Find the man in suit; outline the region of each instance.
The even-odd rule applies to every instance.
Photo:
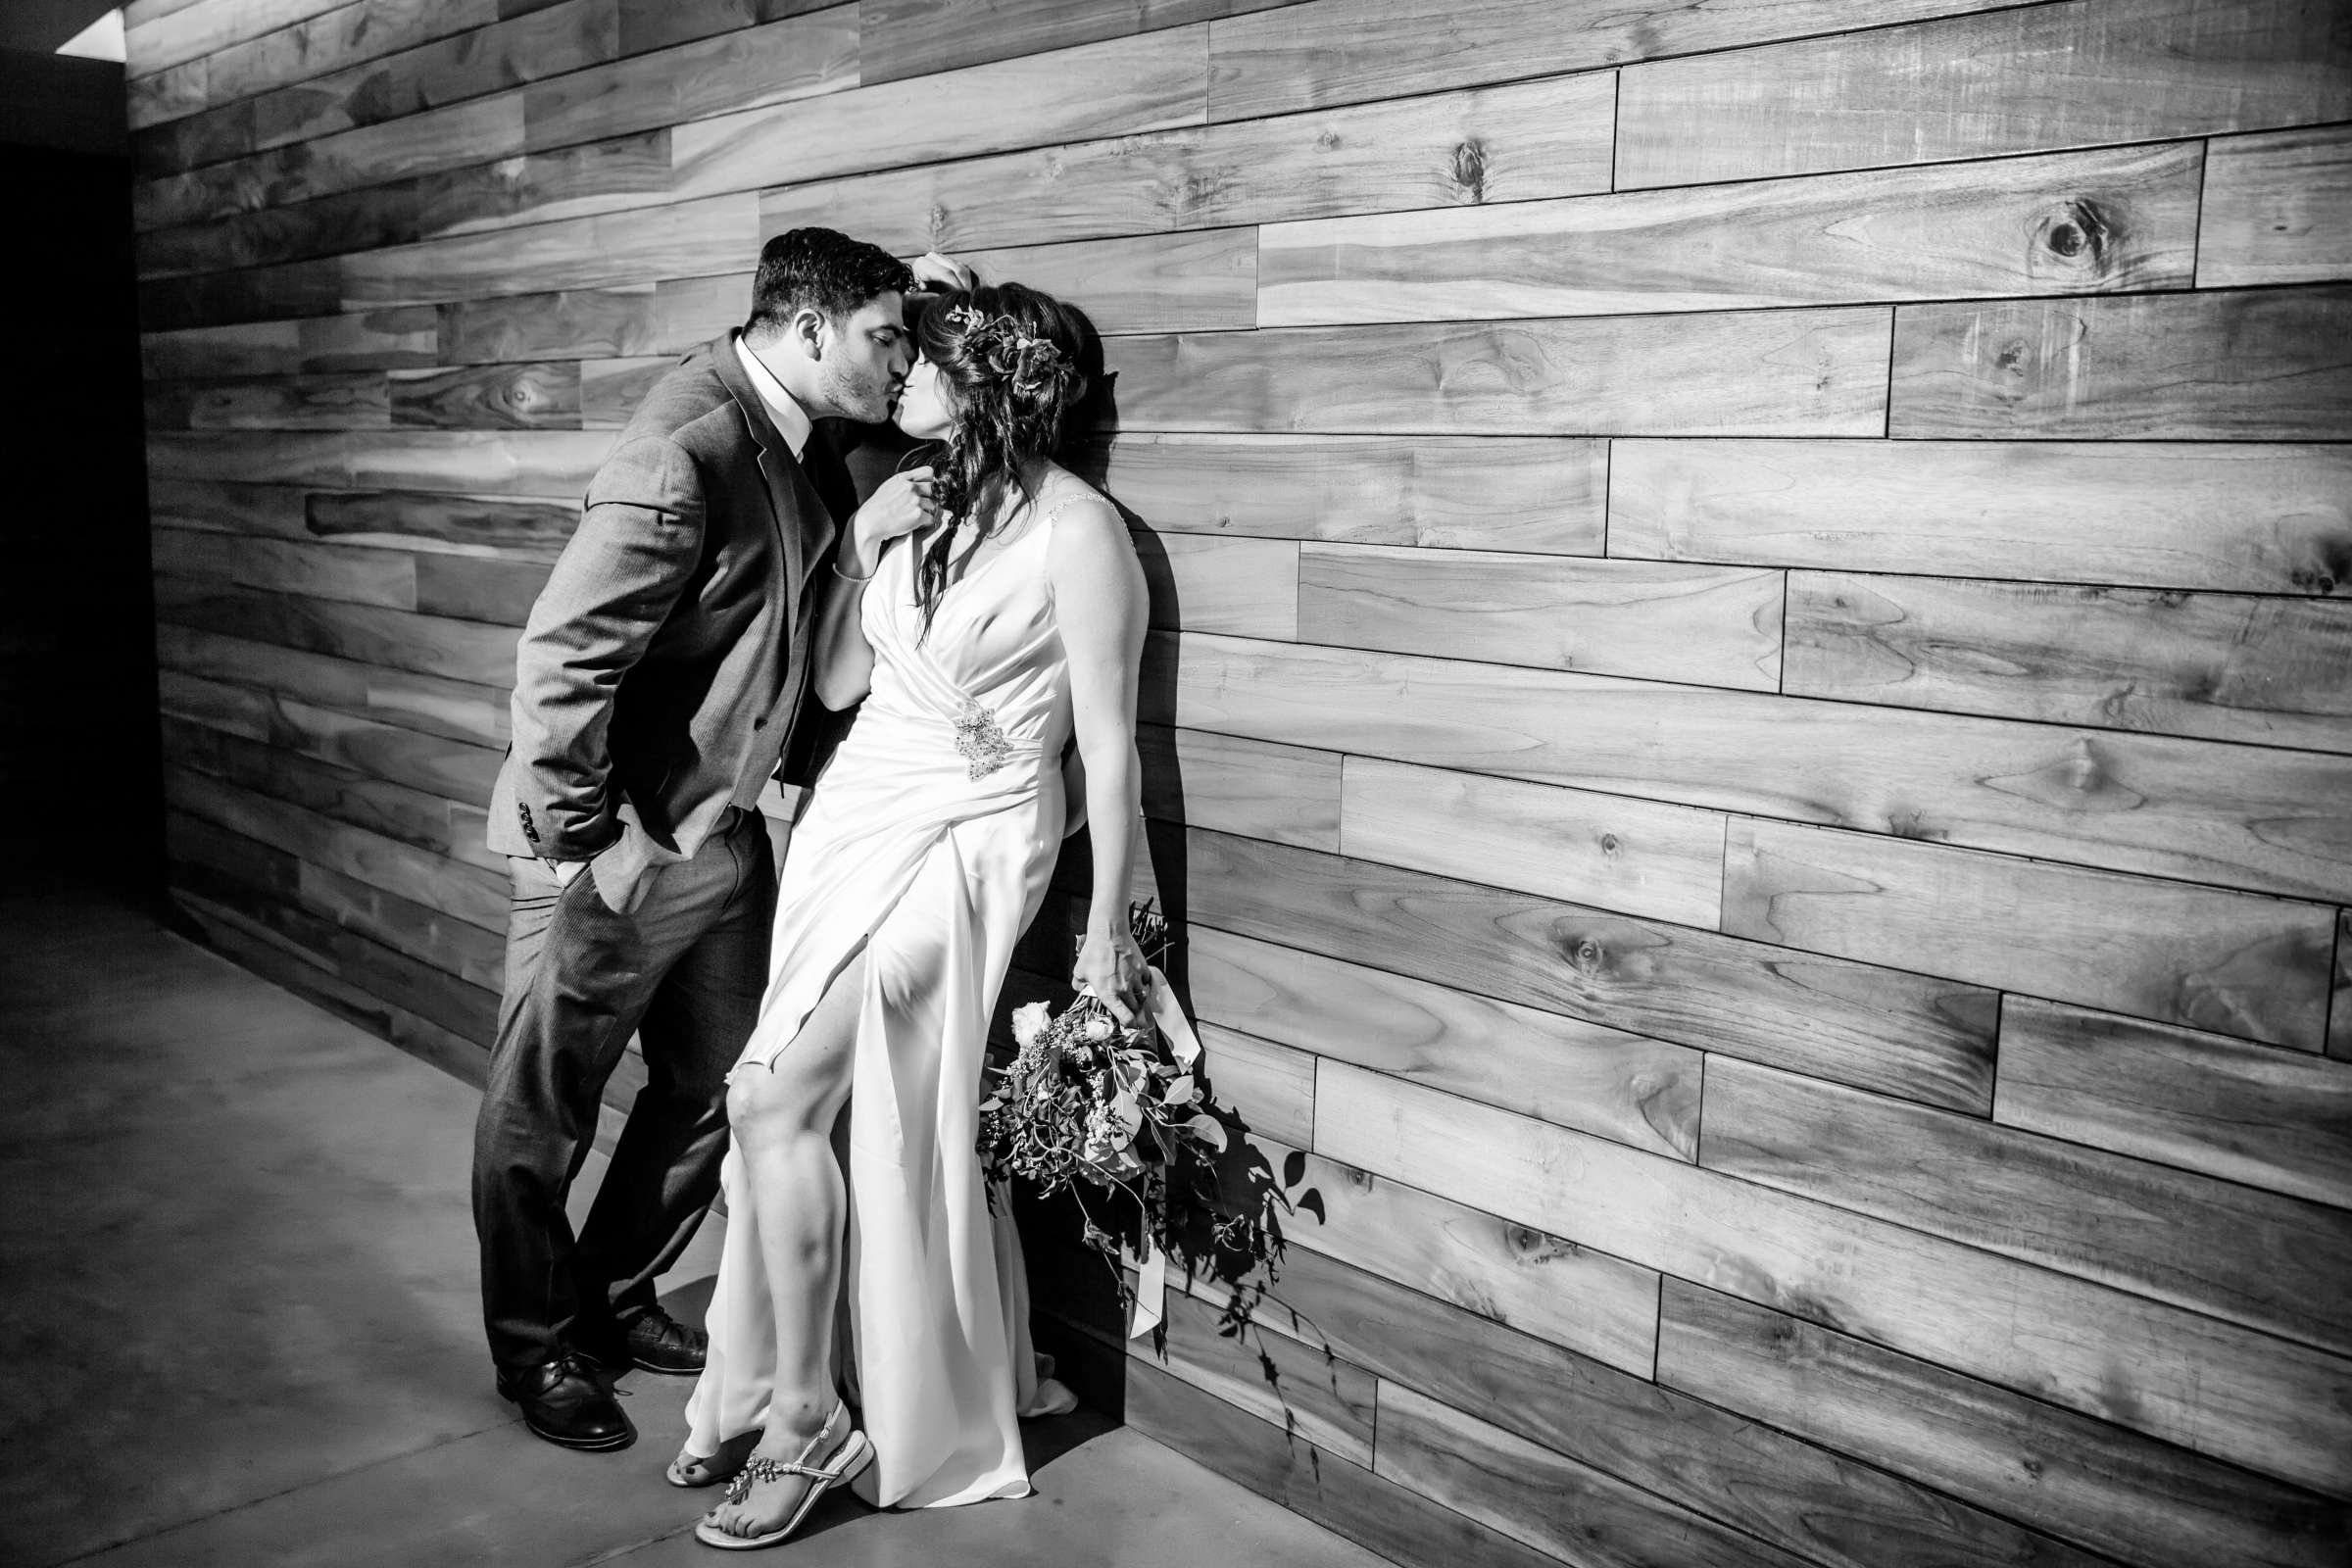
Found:
[[[794,741],[824,711],[809,694],[808,644],[822,573],[857,501],[845,466],[813,421],[885,419],[915,356],[902,307],[916,274],[888,253],[824,229],[796,229],[763,247],[746,327],[692,353],[653,387],[588,489],[581,520],[537,601],[518,647],[511,747],[490,807],[490,847],[509,856],[514,884],[505,988],[489,1081],[477,1123],[472,1180],[486,1323],[500,1393],[518,1402],[534,1434],[583,1450],[624,1447],[635,1432],[611,1392],[610,1375],[630,1366],[684,1375],[701,1370],[706,1336],[671,1319],[656,1301],[655,1281],[686,1246],[714,1197],[727,1137],[722,1083],[751,1033],[765,983],[776,882],[759,797]],[[591,1146],[602,1091],[635,1032],[648,1071],[577,1240],[564,1214],[566,1194]],[[956,282],[955,264],[926,257],[935,276]]]

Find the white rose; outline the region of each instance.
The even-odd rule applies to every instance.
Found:
[[[1011,1029],[1017,1044],[1024,1048],[1031,1046],[1049,1026],[1051,1015],[1049,1004],[1042,1000],[1015,1008],[1011,1016]]]
[[[1087,1020],[1082,1030],[1084,1038],[1092,1042],[1101,1042],[1109,1039],[1115,1030],[1112,1021],[1106,1016],[1098,1014]]]

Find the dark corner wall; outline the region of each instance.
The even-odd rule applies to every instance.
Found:
[[[0,183],[19,218],[0,254],[10,351],[0,367],[0,459],[5,459],[4,565],[0,565],[0,848],[13,876],[51,865],[137,890],[161,884],[161,827],[153,625],[122,66],[105,62],[0,48]]]

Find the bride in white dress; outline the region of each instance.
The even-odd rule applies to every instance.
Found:
[[[1028,1494],[1018,1416],[1044,1406],[1028,1340],[1025,1290],[1009,1219],[992,1221],[975,1150],[984,1036],[1014,943],[1041,904],[1065,827],[1064,754],[1074,734],[1086,813],[1096,822],[1091,911],[1074,978],[1130,1014],[1145,965],[1127,929],[1131,820],[1140,808],[1134,726],[1146,586],[1120,515],[1105,498],[1048,459],[1083,387],[1072,313],[1045,295],[1008,283],[943,298],[925,313],[898,422],[911,435],[949,441],[937,466],[894,477],[844,529],[817,627],[817,696],[835,710],[865,699],[794,834],[782,875],[769,983],[760,1022],[729,1081],[728,1230],[709,1319],[709,1360],[688,1404],[689,1434],[670,1478],[682,1486],[735,1480],[696,1532],[709,1544],[741,1548],[784,1540],[827,1487],[855,1479],[859,1494],[883,1506],[933,1506]],[[851,1367],[833,1367],[837,1300],[846,1302]],[[861,1431],[836,1395],[837,1370],[861,1401]],[[847,1179],[832,1139],[847,1103]]]

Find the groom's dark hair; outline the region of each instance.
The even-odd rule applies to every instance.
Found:
[[[762,248],[754,283],[752,311],[743,330],[758,342],[781,332],[799,310],[811,307],[838,322],[882,293],[910,291],[915,278],[909,267],[880,248],[823,227],[796,228],[769,239]]]

